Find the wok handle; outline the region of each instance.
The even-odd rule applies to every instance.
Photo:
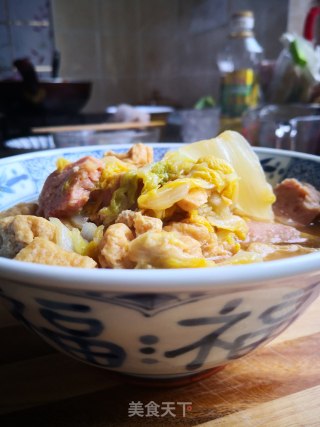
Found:
[[[51,77],[53,78],[57,78],[59,74],[60,67],[60,63],[61,57],[60,53],[58,50],[54,50],[52,58],[52,64]]]

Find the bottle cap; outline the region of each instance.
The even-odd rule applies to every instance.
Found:
[[[231,36],[235,36],[240,33],[252,32],[252,31],[254,27],[254,16],[253,12],[248,10],[249,11],[240,11],[233,13],[232,17],[231,26]]]

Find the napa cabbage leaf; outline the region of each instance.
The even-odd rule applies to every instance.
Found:
[[[237,212],[241,215],[249,217],[258,220],[272,221],[274,217],[272,207],[275,197],[271,186],[267,181],[265,175],[258,158],[250,145],[243,136],[236,132],[232,131],[225,131],[217,137],[210,140],[205,140],[197,142],[181,147],[178,151],[183,155],[187,156],[193,161],[210,156],[225,160],[233,167],[239,178],[238,188],[236,189],[235,200],[235,207]]]

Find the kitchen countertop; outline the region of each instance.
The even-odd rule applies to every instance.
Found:
[[[240,360],[233,362],[214,375],[197,383],[178,388],[156,389],[128,385],[107,372],[81,363],[54,350],[37,336],[15,321],[4,308],[0,305],[0,426],[27,426],[38,427],[63,426],[92,427],[153,425],[164,426],[200,426],[205,427],[226,426],[249,427],[266,426],[271,427],[318,426],[320,418],[320,298],[317,299],[301,317],[280,336],[267,346]],[[157,411],[151,412],[151,407],[159,404]],[[170,405],[171,411],[161,417]]]

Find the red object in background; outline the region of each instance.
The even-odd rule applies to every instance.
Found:
[[[315,25],[317,17],[320,15],[320,7],[312,7],[309,11],[306,18],[304,25],[304,30],[303,34],[304,38],[312,42],[314,37],[315,29]]]

